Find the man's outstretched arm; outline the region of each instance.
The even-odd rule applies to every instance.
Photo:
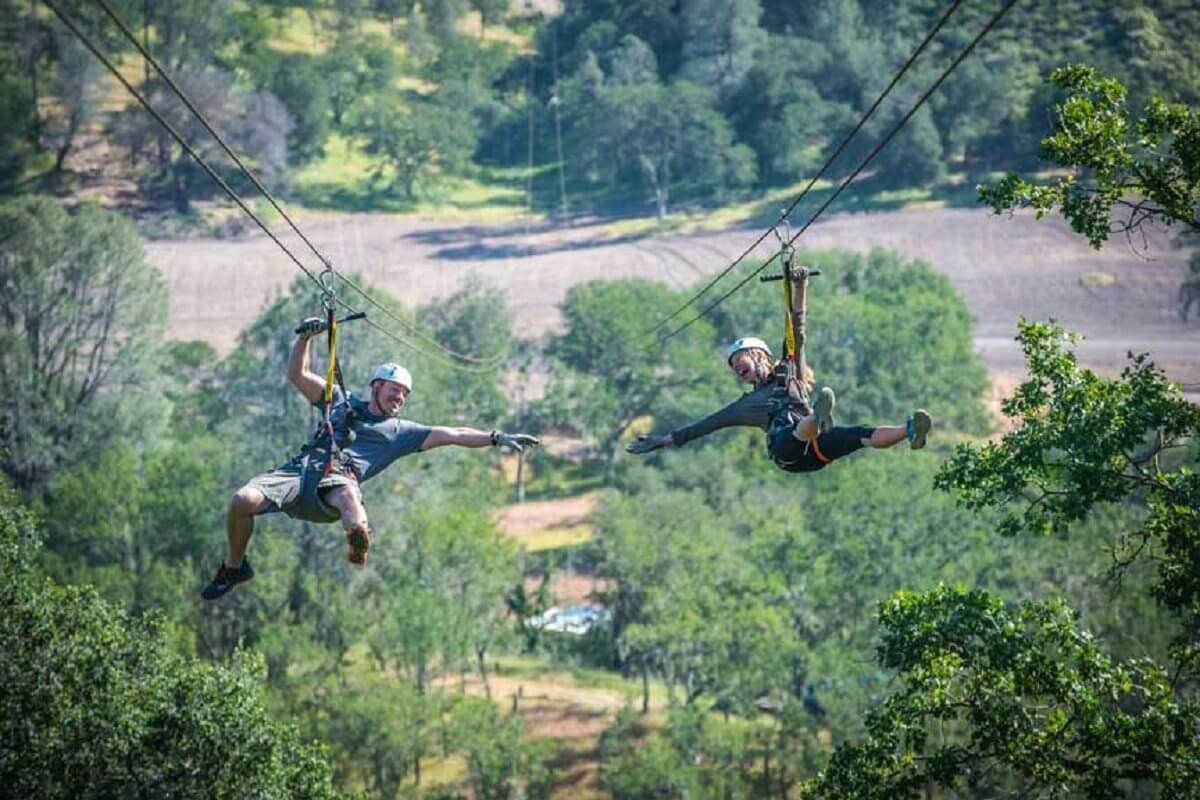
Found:
[[[434,426],[430,431],[420,449],[425,450],[451,445],[474,448],[493,446],[507,446],[519,452],[528,447],[536,446],[539,442],[537,438],[531,435],[522,433],[513,434],[496,431],[489,432],[467,427],[454,427]]]

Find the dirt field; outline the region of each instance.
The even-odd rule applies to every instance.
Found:
[[[1175,313],[1174,295],[1185,269],[1184,252],[1170,248],[1165,234],[1152,235],[1145,258],[1119,239],[1097,253],[1057,219],[999,218],[983,210],[941,209],[832,215],[811,228],[800,242],[809,247],[866,250],[882,246],[928,261],[950,277],[977,317],[976,343],[985,362],[998,378],[1010,379],[1021,371],[1021,355],[1012,338],[1017,317],[1054,318],[1088,337],[1080,355],[1085,364],[1109,373],[1119,369],[1128,350],[1148,351],[1177,381],[1200,383],[1200,319],[1184,325]],[[344,215],[304,220],[305,231],[341,270],[358,273],[415,306],[447,295],[467,280],[483,280],[505,294],[520,333],[532,337],[554,329],[560,321],[557,305],[571,285],[591,278],[651,277],[683,288],[719,270],[758,237],[759,228],[641,238],[611,237],[601,225],[557,226],[551,223],[487,225],[445,224],[435,220],[385,215]],[[151,242],[149,259],[165,273],[171,292],[170,323],[173,336],[208,340],[224,352],[230,349],[238,332],[261,311],[271,294],[288,284],[299,272],[263,235],[232,240],[207,239]]]

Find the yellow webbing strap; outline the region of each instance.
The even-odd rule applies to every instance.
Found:
[[[327,410],[332,401],[333,391],[336,372],[337,321],[333,310],[330,310],[328,317],[328,359],[324,390],[324,400]]]
[[[794,359],[796,352],[796,338],[793,324],[792,307],[792,288],[789,271],[785,266],[783,285],[785,304],[785,345],[786,351],[784,355],[785,359]]]

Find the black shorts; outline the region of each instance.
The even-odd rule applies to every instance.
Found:
[[[810,472],[820,470],[828,464],[863,447],[862,439],[870,439],[876,428],[861,426],[839,426],[819,435],[815,440],[804,442],[797,440],[793,435],[791,426],[779,425],[769,434],[768,453],[777,467],[789,472]]]

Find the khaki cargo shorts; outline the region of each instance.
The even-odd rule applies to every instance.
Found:
[[[324,470],[323,460],[312,459],[305,468],[310,472],[310,480],[319,480],[316,492],[303,497],[303,461],[294,460],[253,478],[245,485],[260,490],[274,506],[263,513],[282,512],[293,518],[315,522],[337,522],[340,518],[340,512],[323,501],[322,496],[326,490],[345,485],[356,485],[354,478],[336,472],[324,477],[319,476]]]

